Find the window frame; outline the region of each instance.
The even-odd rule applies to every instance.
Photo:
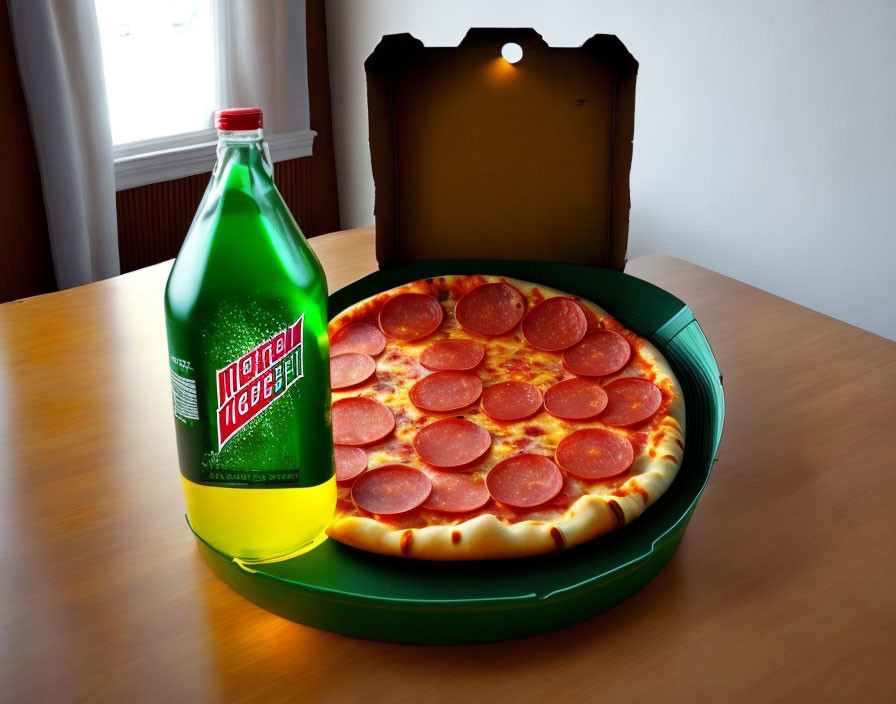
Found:
[[[115,145],[113,151],[116,191],[210,172],[216,160],[217,132],[213,127],[204,130]],[[273,162],[311,156],[314,138],[318,134],[313,129],[296,132],[266,136]]]
[[[116,191],[182,178],[188,176],[211,172],[216,160],[217,131],[213,126],[202,130],[113,145],[113,156]],[[266,135],[272,161],[276,162],[311,156],[316,131],[310,129],[290,133]],[[226,14],[221,12],[217,2],[212,2],[212,21],[216,56],[215,67],[216,94],[220,103],[226,83],[225,39],[227,28]]]

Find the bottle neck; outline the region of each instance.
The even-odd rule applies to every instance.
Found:
[[[239,165],[252,171],[261,171],[270,178],[273,172],[273,168],[267,143],[264,139],[263,129],[251,130],[227,131],[222,130],[218,131],[217,160],[214,175],[220,177],[232,166]]]
[[[259,128],[254,130],[218,130],[218,140],[219,146],[223,144],[235,146],[249,145],[253,143],[263,141],[264,139],[263,129]]]

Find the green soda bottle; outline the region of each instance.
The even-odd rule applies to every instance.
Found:
[[[177,444],[188,519],[196,533],[219,551],[237,558],[268,559],[308,549],[323,540],[323,531],[333,515],[336,497],[331,426],[326,281],[322,268],[273,183],[272,166],[262,130],[262,112],[257,108],[221,110],[217,115],[218,159],[208,187],[169,277],[164,296]]]

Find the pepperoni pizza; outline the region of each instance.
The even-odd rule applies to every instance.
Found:
[[[446,276],[412,282],[360,302],[336,316],[330,323],[333,434],[338,490],[337,514],[327,533],[343,543],[377,553],[433,560],[464,560],[520,557],[568,548],[620,527],[638,516],[668,488],[679,468],[684,448],[684,405],[681,390],[669,366],[652,344],[632,333],[595,304],[546,287],[514,279],[489,276]]]

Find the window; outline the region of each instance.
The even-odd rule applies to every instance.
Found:
[[[118,145],[212,128],[212,116],[217,104],[212,0],[157,0],[151,3],[140,0],[95,0],[101,39],[113,144]]]
[[[228,102],[222,77],[227,71],[228,58],[224,34],[228,29],[227,4],[212,0],[94,0],[100,36],[115,161],[116,186],[118,190],[210,171],[215,161],[216,132],[213,125],[214,111]],[[266,134],[274,161],[310,155],[314,133],[308,129],[283,135]],[[254,45],[262,53],[270,42],[266,36]]]

